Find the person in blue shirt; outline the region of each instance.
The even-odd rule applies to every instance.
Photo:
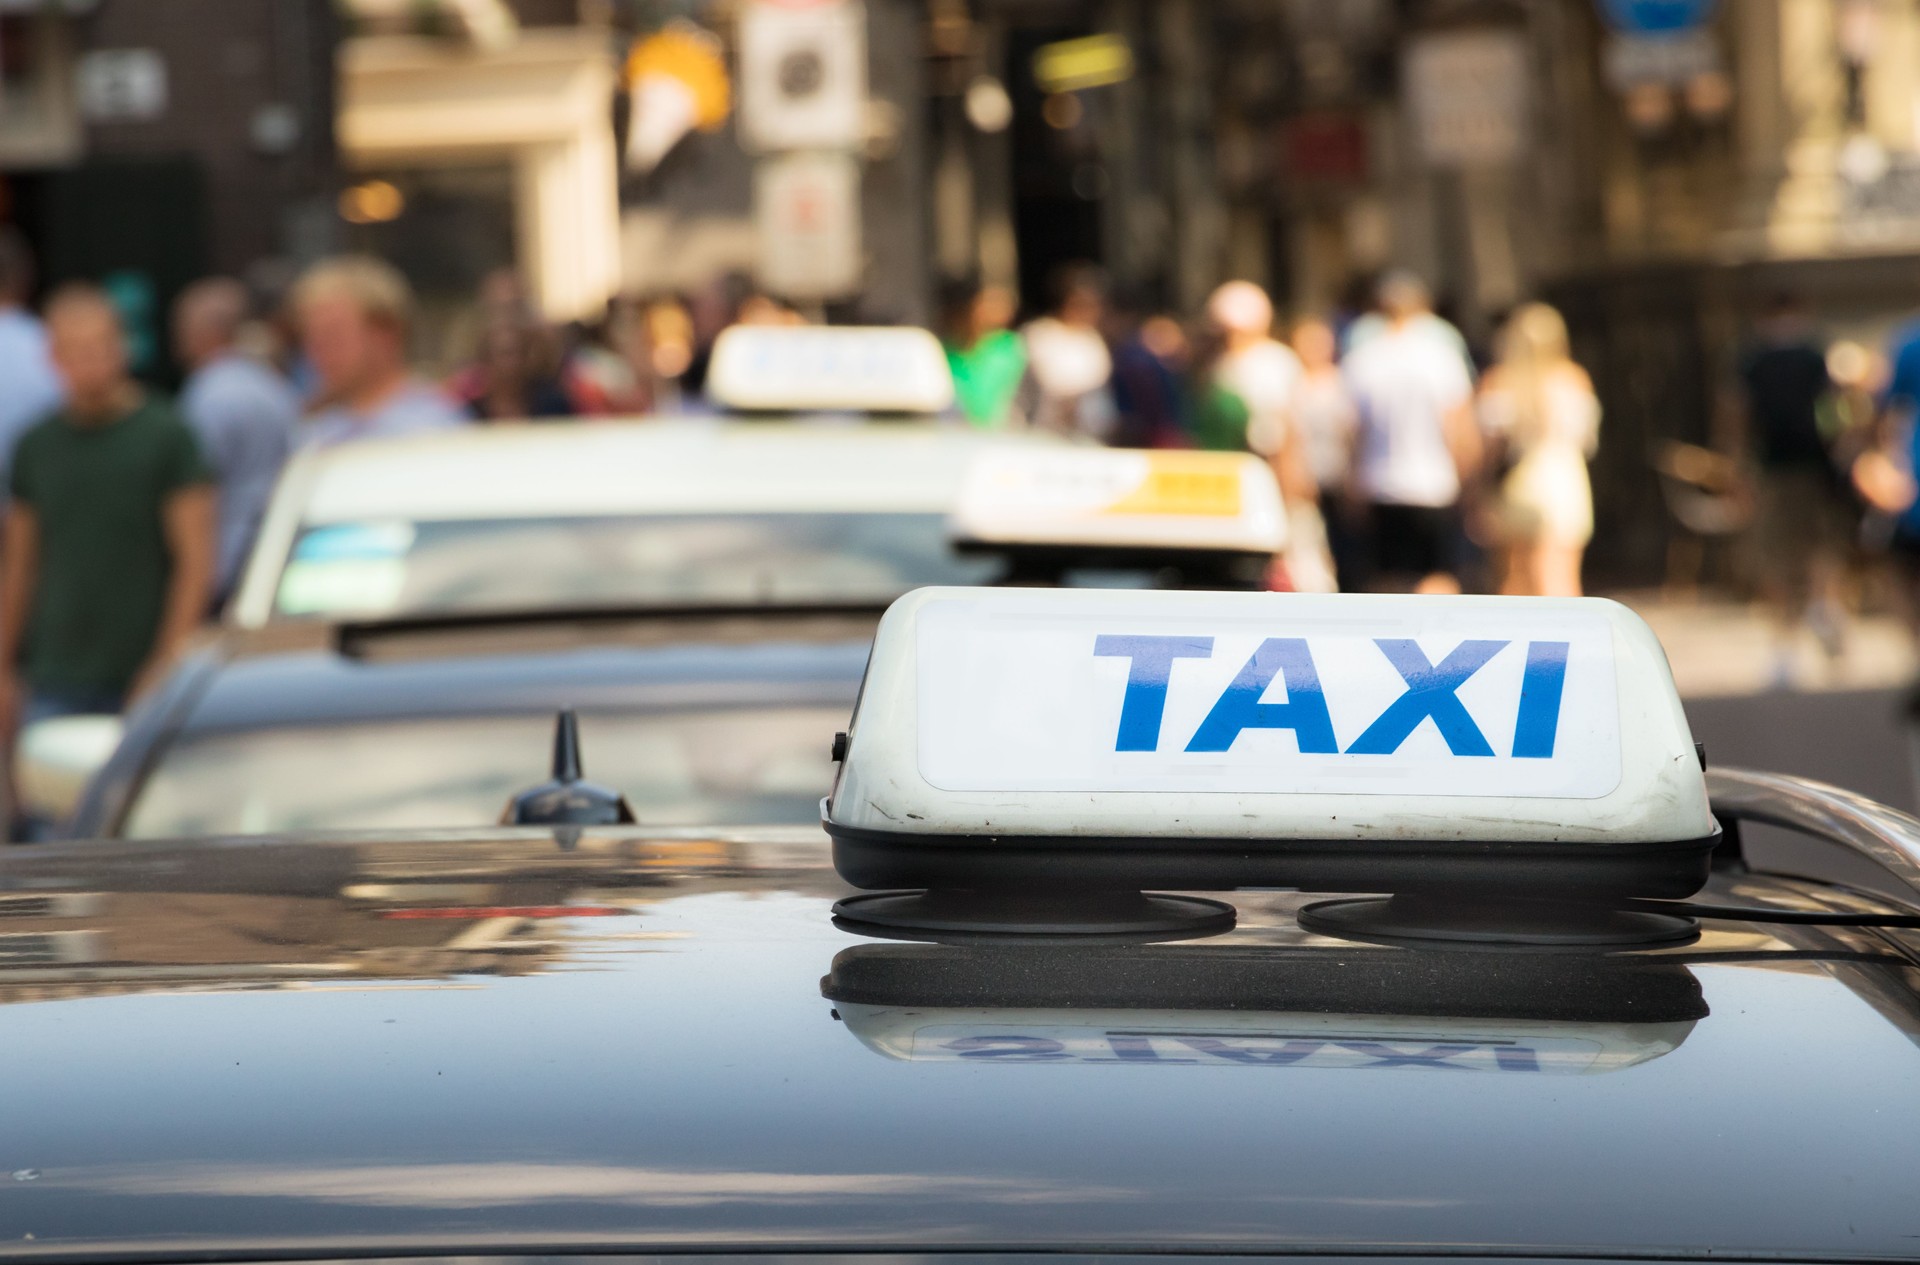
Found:
[[[320,397],[302,430],[301,443],[323,447],[370,438],[381,438],[458,427],[469,422],[461,406],[439,388],[412,373],[408,361],[413,293],[402,276],[384,261],[364,256],[347,256],[318,263],[303,276],[293,293],[304,351],[318,378]]]
[[[216,477],[219,496],[219,547],[215,589],[217,601],[223,601],[235,585],[263,517],[277,476],[293,445],[301,410],[294,389],[273,367],[240,350],[236,341],[252,307],[245,286],[230,278],[208,278],[185,289],[173,310],[173,334],[177,357],[190,370],[179,399],[179,411],[198,436],[203,455]]]
[[[14,447],[27,429],[60,407],[64,398],[63,386],[50,357],[44,326],[25,306],[33,284],[33,260],[26,242],[16,229],[0,227],[0,486],[4,486],[6,472]]]
[[[1889,345],[1890,377],[1883,399],[1883,417],[1892,427],[1895,448],[1909,475],[1920,468],[1920,426],[1915,425],[1916,413],[1920,413],[1920,319],[1895,330]],[[1907,552],[1920,553],[1920,499],[1915,499],[1896,518],[1896,542]]]
[[[1792,682],[1793,642],[1802,624],[1812,630],[1830,659],[1837,659],[1844,650],[1845,613],[1839,592],[1846,552],[1854,530],[1838,464],[1821,425],[1822,408],[1834,389],[1825,352],[1806,305],[1796,295],[1783,293],[1768,299],[1739,368],[1744,397],[1745,450],[1758,472],[1758,511],[1755,528],[1762,567],[1761,586],[1775,615],[1775,680],[1782,685]]]

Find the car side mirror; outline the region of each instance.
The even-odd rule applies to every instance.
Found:
[[[124,724],[117,715],[87,714],[49,718],[26,725],[18,740],[16,768],[19,814],[57,823],[71,817],[89,781],[109,761],[121,738]]]

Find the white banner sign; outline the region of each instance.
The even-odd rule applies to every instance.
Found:
[[[808,4],[787,0],[751,0],[740,9],[738,37],[740,135],[750,148],[762,151],[857,147],[865,140],[867,96],[866,9],[856,0],[814,0]]]
[[[158,50],[142,48],[92,50],[78,58],[75,74],[76,93],[81,114],[90,121],[100,123],[146,121],[162,116],[168,107],[168,79],[166,62]]]
[[[811,151],[762,160],[756,167],[754,197],[756,244],[756,280],[772,294],[795,300],[834,299],[857,292],[864,276],[860,199],[861,175],[859,163],[849,154]]]
[[[1510,163],[1520,158],[1527,147],[1531,94],[1525,35],[1517,30],[1476,30],[1425,35],[1409,46],[1404,65],[1405,97],[1419,151],[1426,165],[1437,167],[1484,167]]]

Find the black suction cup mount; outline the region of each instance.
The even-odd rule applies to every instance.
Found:
[[[633,824],[636,819],[629,804],[618,791],[583,780],[580,742],[576,715],[572,709],[564,709],[557,714],[551,780],[514,795],[501,819],[505,825],[600,825]]]
[[[934,890],[872,892],[844,898],[832,907],[836,922],[848,931],[897,939],[988,938],[1003,941],[1141,941],[1195,938],[1232,930],[1236,921],[1235,909],[1223,902],[1197,897],[1126,891],[1020,891],[985,889],[938,889]]]
[[[1699,936],[1698,922],[1690,917],[1654,912],[1618,910],[1605,905],[1576,902],[1478,898],[1469,893],[1403,893],[1395,896],[1321,901],[1302,907],[1296,921],[1303,930],[1340,939],[1431,948],[1524,948],[1575,951],[1641,948],[1692,943]]]
[[[829,805],[824,827],[833,840],[835,869],[850,883],[874,894],[843,899],[834,912],[844,929],[896,939],[949,939],[955,936],[1020,936],[1043,941],[1085,935],[1175,939],[1217,934],[1235,925],[1231,906],[1197,897],[1144,894],[1143,889],[1228,892],[1249,887],[1399,895],[1318,902],[1302,911],[1299,924],[1308,931],[1346,939],[1427,946],[1605,950],[1691,942],[1699,932],[1689,917],[1618,908],[1631,899],[1684,899],[1705,885],[1721,830],[1697,839],[1584,843],[1519,841],[1170,838],[930,834],[882,831],[837,823]]]

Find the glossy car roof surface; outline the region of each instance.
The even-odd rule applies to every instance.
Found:
[[[17,848],[0,858],[0,1047],[8,1053],[0,1122],[0,1257],[124,1259],[568,1251],[995,1251],[1893,1259],[1920,1256],[1911,1179],[1920,1151],[1920,1019],[1911,946],[1897,934],[1709,923],[1699,944],[1651,955],[1660,988],[1581,986],[1594,961],[1505,952],[1436,954],[1315,939],[1295,926],[1296,893],[1239,893],[1240,927],[1219,937],[1147,948],[987,950],[874,941],[835,927],[828,908],[844,890],[815,831],[515,833]],[[1038,1004],[1121,1034],[1186,1022],[1192,1059],[955,1057],[949,1036],[906,1058],[873,1018],[990,1033]],[[1539,1075],[1520,1060],[1447,1067],[1442,1011],[1523,1027],[1580,1020],[1665,1034],[1599,1075]],[[1381,1046],[1342,1037],[1336,1059],[1204,1056],[1209,1032],[1269,1015],[1275,1029],[1338,1021],[1401,1034]],[[1751,878],[1715,880],[1712,900],[1848,904],[1835,890]]]

